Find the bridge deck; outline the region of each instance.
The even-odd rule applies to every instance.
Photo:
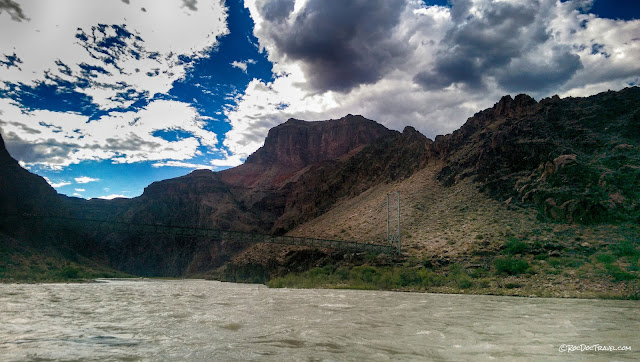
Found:
[[[31,215],[6,215],[0,219],[10,224],[10,219],[37,220],[43,222],[47,227],[58,228],[76,227],[85,229],[88,227],[95,230],[101,230],[109,232],[118,232],[142,234],[156,234],[189,237],[197,237],[254,243],[265,243],[302,246],[319,248],[336,249],[359,252],[383,253],[392,254],[398,252],[397,248],[387,245],[363,242],[287,236],[283,235],[279,236],[275,235],[245,232],[220,230],[200,227],[180,226],[157,224],[133,223],[129,222],[105,220]]]

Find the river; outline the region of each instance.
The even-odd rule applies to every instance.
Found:
[[[525,359],[548,360],[640,360],[640,301],[624,301],[526,298],[385,292],[381,291],[270,289],[260,285],[226,283],[200,280],[142,280],[102,280],[97,283],[73,284],[0,284],[0,359],[4,361],[49,359],[60,360],[92,359],[97,360],[264,360],[284,361],[359,360],[500,360]],[[622,350],[601,350],[612,346]]]

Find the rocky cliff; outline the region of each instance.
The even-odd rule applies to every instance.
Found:
[[[292,119],[270,130],[263,146],[247,158],[245,163],[237,167],[220,172],[221,179],[230,185],[265,189],[282,187],[302,169],[326,161],[335,161],[353,154],[380,137],[394,133],[381,125],[361,116],[348,115],[340,119],[318,122],[314,122]]]
[[[3,140],[0,135],[0,279],[10,279],[37,281],[64,280],[71,276],[97,277],[123,275],[104,266],[107,261],[104,257],[102,244],[85,231],[61,223],[57,229],[44,221],[49,217],[71,217],[74,213],[76,200],[60,195],[49,185],[45,179],[24,169],[8,154]]]
[[[590,223],[636,220],[640,217],[640,150],[638,146],[640,127],[640,88],[634,87],[615,92],[607,92],[585,98],[547,98],[537,102],[527,95],[505,96],[493,107],[478,113],[469,119],[460,129],[449,135],[435,138],[434,147],[446,162],[438,177],[446,186],[469,176],[493,198],[532,205],[539,209],[541,217],[562,221]]]

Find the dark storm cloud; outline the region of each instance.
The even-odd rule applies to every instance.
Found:
[[[440,89],[455,83],[462,84],[470,88],[480,88],[484,86],[483,77],[487,75],[495,76],[499,84],[513,90],[535,90],[563,83],[582,67],[579,57],[566,50],[553,52],[553,57],[549,63],[539,64],[527,60],[538,47],[546,43],[550,38],[546,20],[536,16],[543,12],[539,1],[533,1],[525,5],[500,2],[492,3],[482,10],[482,16],[474,16],[469,11],[471,3],[467,0],[455,1],[451,12],[452,18],[457,25],[449,30],[442,41],[442,49],[437,55],[433,68],[420,72],[414,77],[414,81],[427,89]],[[518,77],[517,73],[525,73]]]
[[[571,53],[568,49],[554,48],[553,53],[548,62],[533,62],[527,59],[518,59],[513,61],[505,71],[497,74],[496,78],[499,84],[505,89],[512,92],[521,91],[534,91],[547,89],[559,85],[563,84],[567,81],[579,70],[583,68],[583,66],[578,55]]]
[[[94,145],[94,148],[98,148],[123,153],[127,151],[136,151],[140,150],[144,148],[151,149],[158,149],[163,146],[157,142],[147,141],[138,135],[134,134],[128,134],[126,139],[120,138],[106,138],[106,145],[102,146]]]
[[[271,34],[279,51],[285,54],[288,58],[302,61],[307,76],[313,89],[321,91],[331,90],[345,92],[361,84],[375,83],[394,67],[394,63],[407,52],[406,45],[391,39],[392,30],[399,22],[401,13],[405,6],[404,0],[359,0],[347,2],[340,0],[310,0],[291,25],[287,24],[272,24]],[[267,2],[261,9],[266,20],[268,15],[273,19],[283,15],[290,5],[283,1],[277,1],[271,5]]]
[[[163,146],[159,143],[145,140],[139,136],[134,134],[127,135],[127,138],[107,138],[105,144],[94,144],[81,147],[76,143],[66,142],[63,140],[50,138],[37,143],[25,142],[21,136],[13,132],[9,132],[3,135],[7,147],[15,159],[23,161],[27,163],[44,163],[70,159],[79,149],[90,150],[98,150],[111,151],[121,155],[113,159],[126,159],[127,154],[134,153],[146,149],[158,149]],[[6,124],[6,122],[0,122],[0,124]],[[32,129],[31,132],[39,132]]]
[[[260,12],[264,18],[268,21],[280,21],[286,19],[290,14],[294,10],[295,0],[269,0],[264,2],[260,8]]]
[[[193,11],[197,11],[197,0],[182,0],[183,2],[183,6],[184,6]]]
[[[444,88],[454,83],[463,83],[468,87],[473,89],[482,87],[482,70],[480,65],[475,59],[451,55],[438,58],[434,71],[424,71],[417,74],[414,78],[414,82],[421,84],[423,88],[431,90],[436,90]]]
[[[40,141],[36,144],[23,141],[20,136],[12,132],[10,132],[4,135],[7,149],[9,150],[13,158],[28,163],[33,163],[51,160],[54,159],[67,159],[73,151],[77,149],[77,145],[63,142],[51,138],[46,140]]]
[[[12,0],[0,0],[0,14],[6,10],[10,16],[12,20],[19,22],[23,20],[28,20],[24,14],[21,8],[20,4],[19,4]]]

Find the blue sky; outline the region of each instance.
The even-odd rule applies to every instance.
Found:
[[[538,99],[552,95],[583,96],[640,83],[640,3],[636,1],[573,0],[505,1],[474,0],[440,1],[394,0],[264,0],[230,1],[177,0],[173,1],[135,0],[90,1],[78,0],[35,1],[8,0],[0,3],[0,30],[4,35],[0,43],[0,130],[10,152],[27,169],[44,177],[62,194],[80,197],[136,197],[153,181],[184,175],[199,167],[219,170],[238,165],[262,144],[268,130],[292,117],[310,120],[337,118],[349,113],[361,114],[396,130],[410,124],[430,137],[455,130],[474,112],[492,105],[504,94],[528,93]]]

